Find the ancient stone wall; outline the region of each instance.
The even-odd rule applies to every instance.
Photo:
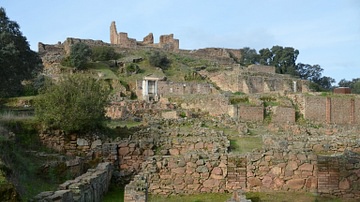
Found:
[[[304,101],[305,99],[305,107],[304,118],[314,121],[322,123],[343,124],[354,124],[359,123],[360,111],[359,112],[360,104],[360,99],[352,96],[345,96],[340,97],[335,97],[313,96],[305,96]]]
[[[262,122],[264,119],[264,107],[262,106],[255,106],[239,105],[238,108],[238,116],[240,120],[247,121],[251,121]]]
[[[225,91],[237,92],[241,92],[249,94],[260,93],[279,92],[277,93],[294,92],[308,92],[307,82],[299,79],[292,78],[287,75],[276,74],[272,73],[272,67],[257,67],[256,65],[248,69],[235,68],[231,71],[211,72],[202,71],[201,74],[205,75],[221,89]],[[296,82],[296,85],[293,83]]]
[[[326,105],[327,99],[326,97],[318,96],[308,96],[303,99],[305,99],[305,103],[304,118],[314,121],[319,122],[326,122]]]
[[[163,81],[159,81],[158,84],[158,93],[161,97],[164,96],[175,94],[176,95],[197,94],[209,94],[218,93],[218,91],[210,84],[206,83],[186,82],[177,82]]]
[[[295,123],[295,109],[291,107],[287,107],[275,106],[277,107],[273,107],[273,112],[271,121],[275,123]]]
[[[172,103],[176,103],[181,106],[182,109],[192,110],[196,111],[209,112],[210,115],[217,116],[228,114],[228,107],[229,103],[228,98],[227,98],[223,95],[211,94],[205,95],[205,94],[201,96],[197,95],[189,95],[185,96],[177,95],[166,96]]]
[[[142,101],[135,100],[133,101],[127,101],[113,102],[108,106],[107,106],[105,110],[106,112],[106,117],[108,117],[112,119],[125,119],[127,118],[136,116],[141,117],[146,113],[155,117],[160,117],[162,109],[163,110],[167,110],[166,106],[160,106],[153,103]]]
[[[200,146],[196,151],[188,147],[188,152],[172,152],[170,156],[156,155],[150,158],[142,165],[142,169],[139,175],[141,179],[146,179],[146,183],[140,183],[132,182],[130,187],[125,190],[134,194],[134,190],[138,190],[138,194],[144,196],[145,192],[140,190],[147,190],[153,194],[179,194],[208,193],[231,191],[239,189],[244,189],[252,191],[294,191],[313,192],[328,196],[335,196],[349,198],[360,198],[360,189],[357,185],[360,179],[359,170],[360,156],[356,153],[360,151],[360,146],[356,140],[356,131],[339,135],[333,131],[333,135],[320,135],[312,134],[277,136],[264,136],[264,150],[254,151],[245,155],[230,154],[225,151],[214,153],[209,150],[203,151]],[[134,187],[135,184],[141,184],[141,189]],[[338,153],[338,155],[325,155],[325,153]]]
[[[264,73],[275,74],[275,68],[274,66],[260,65],[252,65],[248,66],[247,70],[253,72],[260,72]]]
[[[144,37],[143,41],[136,41],[136,39],[129,38],[127,33],[123,32],[118,33],[117,30],[115,22],[112,22],[110,26],[110,43],[113,44],[121,46],[119,47],[128,48],[136,48],[139,46],[145,46],[150,47],[159,48],[170,51],[175,51],[179,50],[179,40],[174,38],[174,34],[165,35],[161,35],[158,44],[155,44],[153,34],[151,33]]]
[[[90,169],[84,174],[72,180],[67,181],[60,185],[57,191],[53,191],[43,192],[37,195],[34,199],[36,201],[45,202],[66,201],[68,202],[79,201],[83,202],[88,201],[101,202],[103,197],[108,190],[112,174],[112,168],[110,163],[101,163],[94,169]]]

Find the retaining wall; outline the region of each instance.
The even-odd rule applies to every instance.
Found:
[[[60,201],[67,202],[86,202],[90,201],[97,202],[101,202],[103,197],[108,190],[112,174],[112,168],[110,163],[101,163],[94,169],[90,169],[84,174],[72,180],[67,181],[60,185],[57,191],[43,192],[37,195],[34,199],[35,201],[44,202],[56,202]]]

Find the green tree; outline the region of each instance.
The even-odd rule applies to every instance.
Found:
[[[74,74],[74,75],[62,78],[58,83],[47,86],[39,95],[35,102],[35,114],[37,118],[46,128],[59,129],[70,132],[73,131],[84,131],[93,129],[100,125],[104,119],[105,107],[107,102],[107,98],[109,94],[109,88],[103,83],[87,75],[81,74]]]
[[[259,62],[259,56],[256,51],[255,49],[252,49],[248,47],[244,47],[244,48],[240,50],[241,54],[240,64],[246,66],[253,64],[255,64]]]
[[[90,58],[92,53],[91,48],[86,44],[81,42],[79,43],[73,44],[71,47],[71,49],[69,57],[69,61],[71,66],[77,69],[85,69],[86,65]]]
[[[37,53],[31,50],[26,38],[22,34],[19,26],[15,21],[11,21],[7,16],[4,8],[0,7],[0,97],[16,96],[21,94],[23,90],[22,81],[26,80],[30,80],[34,78],[42,69],[42,63],[40,58]]]
[[[165,70],[170,66],[171,62],[167,57],[166,54],[158,51],[155,51],[150,53],[149,60],[150,65],[157,67],[159,67],[164,70]]]
[[[270,65],[272,61],[273,55],[273,54],[270,49],[266,48],[265,49],[261,49],[259,52],[259,63],[263,65]]]
[[[272,54],[272,58],[270,64],[276,67],[276,73],[282,74],[286,74],[295,75],[296,73],[295,68],[297,56],[299,55],[299,51],[291,47],[287,47],[283,48],[282,46],[273,46],[271,49]]]
[[[360,94],[360,78],[355,78],[350,81],[348,81],[344,79],[343,79],[337,84],[341,87],[347,87],[351,88],[351,92],[355,94]]]
[[[119,55],[120,54],[116,53],[114,48],[113,47],[105,46],[96,46],[92,48],[92,52],[91,59],[94,61],[103,61],[114,60],[118,59]]]

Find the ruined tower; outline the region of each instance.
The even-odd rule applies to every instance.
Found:
[[[118,44],[118,35],[115,22],[114,20],[111,24],[110,29],[110,43],[113,44]]]

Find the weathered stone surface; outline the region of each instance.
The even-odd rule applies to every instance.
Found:
[[[249,177],[247,181],[248,181],[248,185],[250,188],[253,187],[257,187],[262,185],[262,183],[260,179],[253,177]]]
[[[305,181],[304,179],[290,179],[292,180],[288,180],[285,185],[290,189],[293,190],[301,190],[299,189],[303,188]]]
[[[346,190],[350,188],[350,184],[349,180],[347,180],[346,178],[342,180],[339,182],[339,189],[344,190]]]
[[[298,169],[302,171],[313,171],[313,167],[315,167],[313,165],[308,163],[303,163],[305,164],[300,165]]]
[[[89,146],[89,144],[87,140],[86,139],[78,138],[77,139],[77,145],[80,146]]]

